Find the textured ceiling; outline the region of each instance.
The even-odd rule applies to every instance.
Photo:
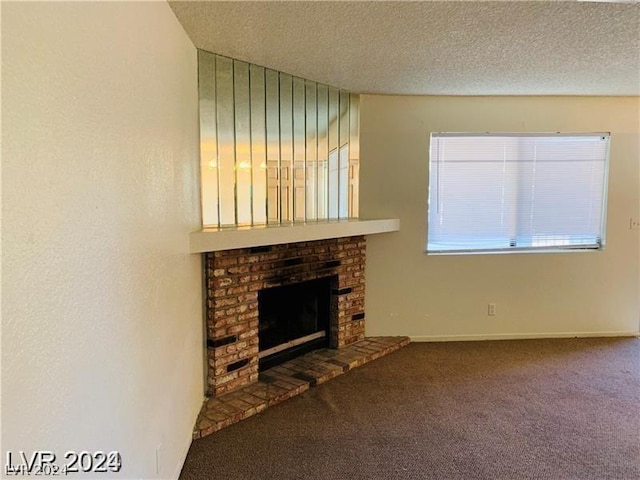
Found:
[[[197,48],[232,57],[361,93],[441,95],[640,95],[640,3],[544,2],[515,1],[511,2],[331,2],[319,1],[265,2],[169,1],[171,7]]]

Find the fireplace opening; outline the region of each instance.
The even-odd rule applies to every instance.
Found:
[[[331,290],[337,285],[337,275],[283,286],[264,289],[258,292],[259,329],[259,370],[262,371],[302,354],[318,348],[327,348],[330,344],[329,333],[330,319],[332,315]]]

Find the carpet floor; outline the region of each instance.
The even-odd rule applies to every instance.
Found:
[[[251,418],[193,442],[181,473],[180,480],[213,479],[229,480],[344,479],[438,479],[640,480],[640,338],[564,339],[442,343],[416,343],[345,374]]]

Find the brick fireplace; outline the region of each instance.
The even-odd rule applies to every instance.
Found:
[[[328,329],[328,342],[330,347],[338,349],[364,338],[364,309],[366,244],[364,235],[339,238],[210,252],[205,255],[207,350],[208,369],[207,378],[208,395],[216,397],[239,389],[257,381],[259,373],[259,333],[258,292],[262,290],[325,278],[334,277],[330,297],[332,307]]]

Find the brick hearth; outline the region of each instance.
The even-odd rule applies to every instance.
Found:
[[[395,351],[409,343],[409,337],[373,337],[358,341],[340,349],[321,349],[311,352],[261,373],[257,382],[226,394],[210,398],[204,403],[194,429],[193,438],[198,439],[259,413],[270,407],[302,393],[315,386],[380,357]]]

